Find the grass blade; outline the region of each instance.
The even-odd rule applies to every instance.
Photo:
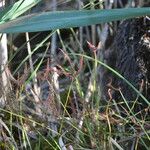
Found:
[[[40,31],[53,30],[65,28],[76,27],[84,26],[102,23],[126,19],[143,16],[150,15],[150,8],[148,7],[146,8],[129,8],[121,9],[101,10],[91,10],[71,11],[63,11],[49,12],[45,12],[40,14],[36,14],[28,15],[6,23],[0,25],[0,32],[3,33],[7,33],[26,32],[33,32]]]
[[[31,1],[27,0],[19,0],[19,1],[13,4],[13,5],[6,8],[2,11],[0,11],[0,23],[3,23],[9,20],[15,19],[16,18],[21,15],[28,10],[40,2],[42,0],[29,0]]]

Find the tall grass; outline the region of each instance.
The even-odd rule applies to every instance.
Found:
[[[150,8],[131,8],[111,9],[107,10],[102,8],[108,3],[97,2],[90,0],[85,4],[79,6],[80,10],[61,11],[47,12],[41,12],[34,14],[29,13],[31,8],[40,2],[40,0],[20,0],[1,11],[0,20],[0,32],[9,36],[7,39],[8,43],[9,60],[2,72],[9,69],[8,86],[7,91],[0,91],[6,98],[6,102],[5,106],[0,108],[1,115],[0,124],[0,149],[29,149],[33,150],[58,149],[60,150],[75,149],[117,149],[121,150],[131,146],[138,150],[138,145],[142,145],[145,149],[149,149],[149,145],[150,137],[146,125],[149,125],[148,114],[145,114],[142,119],[138,118],[136,113],[134,113],[128,104],[128,100],[126,100],[121,92],[123,100],[122,102],[126,105],[127,109],[125,109],[127,116],[123,118],[118,107],[118,103],[114,100],[109,100],[104,103],[100,98],[102,94],[98,79],[99,69],[102,66],[108,69],[129,86],[146,102],[149,107],[149,101],[127,80],[115,70],[103,62],[100,50],[102,50],[107,38],[105,31],[109,28],[105,23],[109,23],[113,26],[112,21],[115,21],[150,15]],[[98,47],[86,41],[87,39],[95,43],[98,39],[102,42]],[[12,63],[19,61],[19,53],[23,57],[17,65]],[[56,34],[57,39],[51,41],[53,34]],[[16,41],[20,41],[22,43],[18,46]],[[68,4],[73,2],[69,0]],[[64,35],[68,34],[66,39]],[[51,54],[53,49],[54,51],[53,55]],[[54,44],[56,47],[50,46]],[[55,7],[57,8],[57,2]],[[95,9],[97,7],[100,9]]]

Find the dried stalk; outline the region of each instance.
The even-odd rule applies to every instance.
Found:
[[[5,70],[7,65],[8,60],[8,56],[7,41],[7,36],[8,35],[5,34],[1,35],[0,50],[0,107],[4,107],[6,102],[6,94],[8,90],[8,78]]]

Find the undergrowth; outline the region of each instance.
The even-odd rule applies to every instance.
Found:
[[[99,71],[102,66],[114,73],[117,77],[123,80],[145,101],[149,104],[148,100],[128,81],[114,69],[108,66],[103,62],[102,53],[106,45],[108,48],[111,44],[111,36],[113,37],[117,29],[117,23],[108,23],[110,24],[94,25],[85,27],[65,29],[36,33],[32,33],[10,34],[8,39],[9,57],[6,74],[8,78],[7,87],[1,88],[1,92],[6,101],[3,107],[0,108],[0,149],[4,149],[21,150],[25,149],[36,150],[64,150],[95,149],[99,150],[103,149],[110,150],[117,149],[121,150],[126,149],[149,149],[150,143],[149,119],[148,112],[149,107],[146,108],[143,114],[139,117],[139,112],[134,112],[131,106],[122,93],[120,88],[118,89],[122,97],[122,101],[118,102],[113,99],[110,91],[108,91],[109,99],[105,101],[101,99],[102,93],[99,78]],[[90,0],[86,2],[78,1],[79,2],[69,1],[51,2],[52,8],[45,8],[50,10],[54,8],[57,9],[73,9],[77,4],[79,9],[114,8],[119,4],[114,1],[112,4],[106,2]],[[124,104],[122,109],[120,109],[120,104]],[[123,109],[126,115],[121,114]],[[109,35],[106,31],[109,30]],[[120,3],[119,7],[122,7]],[[70,3],[72,7],[70,8]]]

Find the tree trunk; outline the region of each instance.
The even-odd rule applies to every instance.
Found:
[[[106,63],[113,68],[123,76],[135,87],[149,100],[150,98],[150,58],[150,22],[150,18],[146,17],[142,17],[144,18],[140,18],[130,19],[125,21],[121,23],[118,29],[118,31],[114,40],[112,47],[105,51],[104,58]],[[144,109],[142,108],[147,108],[149,104],[146,103],[143,99],[139,97],[139,95],[122,80],[118,77],[113,75],[111,72],[104,68],[103,69],[103,73],[102,71],[101,75],[103,90],[103,98],[108,100],[110,95],[109,96],[108,91],[111,90],[112,98],[116,100],[117,102],[122,101],[120,100],[124,98],[120,95],[119,88],[122,93],[124,97],[132,107],[133,103],[137,100],[135,108],[135,111]]]

